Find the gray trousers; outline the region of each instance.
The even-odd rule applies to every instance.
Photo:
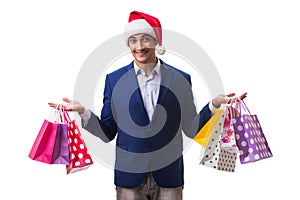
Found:
[[[117,196],[117,200],[182,200],[182,193],[183,187],[173,188],[162,188],[157,185],[151,173],[147,173],[147,177],[143,183],[139,186],[135,188],[128,188],[116,187]]]

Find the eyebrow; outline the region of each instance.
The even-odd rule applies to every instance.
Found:
[[[140,36],[141,38],[147,36],[152,37],[148,34],[143,34]],[[128,39],[132,38],[136,38],[136,36],[132,36]]]

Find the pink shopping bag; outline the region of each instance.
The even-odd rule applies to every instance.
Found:
[[[49,164],[52,164],[52,157],[56,139],[56,135],[59,124],[57,120],[58,114],[59,114],[57,109],[53,108],[52,109],[48,119],[45,119],[36,138],[29,154],[29,157],[33,160],[34,160]]]

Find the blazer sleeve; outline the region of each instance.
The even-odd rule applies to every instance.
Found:
[[[106,76],[104,92],[103,105],[100,118],[97,116],[92,112],[91,111],[91,116],[88,122],[83,128],[85,129],[105,142],[107,142],[111,141],[115,138],[117,131],[117,125],[114,119],[113,114],[111,96],[112,98],[112,88],[110,82],[109,76]]]
[[[182,109],[183,113],[182,114],[182,128],[186,136],[190,138],[194,138],[198,132],[206,123],[211,117],[212,115],[211,111],[209,108],[209,103],[205,105],[199,113],[196,113],[196,107],[194,103],[194,101],[191,84],[191,79],[189,75],[187,78],[190,84],[190,85],[187,90],[184,106],[184,109]]]

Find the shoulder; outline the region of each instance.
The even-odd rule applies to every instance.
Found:
[[[114,71],[107,74],[107,76],[113,78],[113,77],[117,78],[120,77],[130,70],[133,69],[133,60],[131,63]]]
[[[121,78],[122,77],[128,72],[133,69],[133,62],[131,62],[131,63],[114,71],[107,74],[105,80],[105,87],[109,87],[109,88],[113,89],[117,83],[118,83]]]
[[[183,76],[189,81],[191,80],[191,78],[190,74],[187,73],[169,64],[168,64],[165,62],[161,60],[160,60],[162,64],[166,69],[176,72],[175,74],[177,74]]]

